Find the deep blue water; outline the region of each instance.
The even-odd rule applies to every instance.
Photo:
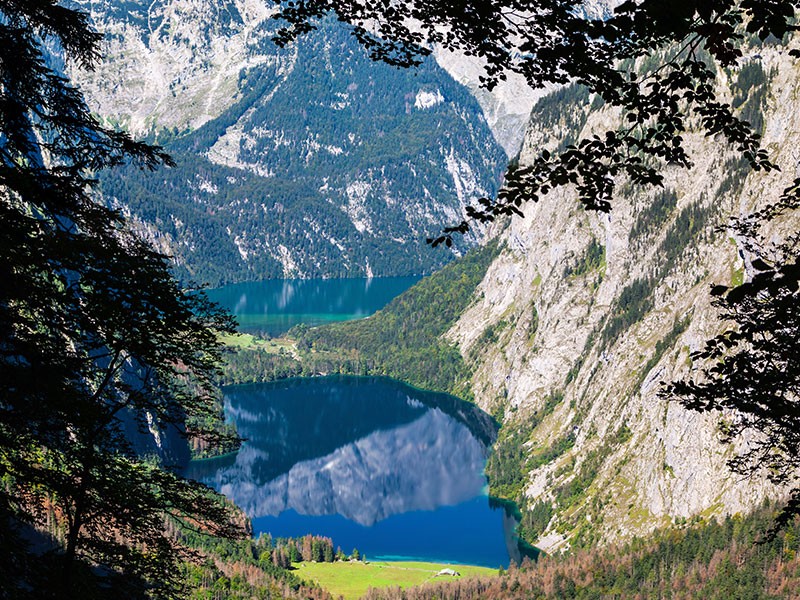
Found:
[[[254,519],[253,524],[257,531],[271,532],[275,537],[296,537],[304,535],[310,531],[330,537],[348,554],[356,548],[370,560],[421,560],[480,565],[493,567],[508,566],[509,560],[503,526],[504,510],[487,508],[487,497],[480,495],[454,506],[443,506],[427,511],[413,511],[390,516],[368,527],[347,519],[341,515],[309,516],[290,510],[277,517],[269,516]]]
[[[395,297],[419,281],[420,277],[387,277],[383,278],[372,278],[296,280],[270,280],[234,284],[207,291],[209,298],[220,304],[236,316],[241,331],[276,336],[301,323],[313,326],[325,323],[366,317],[381,309]]]
[[[235,422],[245,442],[237,455],[191,463],[188,475],[212,485],[241,506],[252,520],[255,534],[269,533],[276,537],[295,537],[310,533],[328,536],[348,554],[354,547],[372,559],[412,559],[506,567],[511,557],[519,561],[519,551],[513,531],[515,520],[502,508],[492,507],[486,494],[485,463],[488,445],[496,432],[493,420],[474,406],[447,395],[425,392],[387,378],[326,377],[229,387],[225,392],[226,412]]]

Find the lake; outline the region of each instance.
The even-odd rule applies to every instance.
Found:
[[[255,535],[268,532],[274,537],[297,537],[310,533],[326,536],[349,554],[355,547],[369,559],[411,559],[501,567],[520,560],[520,549],[514,531],[516,523],[511,513],[490,503],[484,471],[487,451],[497,432],[493,419],[473,405],[444,394],[425,392],[387,378],[337,376],[228,387],[225,392],[225,408],[246,440],[237,454],[191,463],[187,475],[213,486],[241,507],[252,520]]]
[[[288,280],[270,280],[232,284],[224,287],[208,290],[208,297],[232,312],[239,321],[239,331],[277,336],[302,323],[311,326],[332,322],[366,317],[381,309],[395,297],[405,291],[421,278],[416,277],[397,277],[338,279]]]

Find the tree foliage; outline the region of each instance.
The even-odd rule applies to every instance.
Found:
[[[367,0],[343,3],[336,0],[275,0],[282,6],[278,17],[286,23],[276,39],[285,44],[315,27],[315,21],[330,12],[349,25],[356,38],[369,49],[373,58],[401,66],[415,65],[436,45],[480,59],[484,65],[483,85],[490,89],[510,73],[521,74],[533,88],[577,82],[620,111],[625,126],[578,141],[553,155],[545,149],[531,165],[509,167],[504,187],[496,199],[484,198],[466,211],[468,219],[446,230],[430,242],[452,244],[452,234],[469,231],[470,221],[487,222],[506,214],[521,214],[521,204],[537,200],[555,186],[574,185],[585,209],[610,212],[615,185],[623,176],[635,183],[662,185],[661,167],[668,163],[688,167],[692,165],[682,137],[692,121],[710,136],[721,135],[756,169],[776,169],[749,124],[735,115],[732,107],[717,96],[716,67],[734,67],[743,54],[739,45],[746,35],[779,38],[795,30],[796,3],[789,0],[760,1],[746,0],[677,1],[667,5],[658,0],[624,1],[605,19],[586,14],[581,0],[481,0],[477,2],[413,0],[389,3]],[[640,76],[637,69],[645,58],[655,65]]]
[[[86,15],[49,0],[2,0],[0,8],[0,281],[0,538],[16,541],[1,545],[0,568],[5,596],[72,597],[81,594],[114,594],[124,582],[126,597],[179,595],[182,585],[175,566],[182,555],[179,545],[164,532],[164,521],[176,520],[204,530],[232,535],[238,532],[224,503],[202,485],[184,480],[153,457],[141,457],[136,446],[137,432],[164,438],[175,433],[186,436],[185,419],[207,421],[214,411],[212,380],[220,353],[214,330],[232,330],[232,320],[200,294],[181,288],[169,272],[168,261],[128,228],[119,214],[95,202],[92,189],[96,172],[129,161],[150,169],[170,161],[160,149],[137,142],[125,134],[103,128],[91,115],[78,90],[52,68],[57,60],[45,49],[59,47],[66,59],[89,69],[97,58],[99,36],[89,28]],[[191,435],[220,438],[214,430],[193,430]],[[34,530],[42,532],[42,541],[25,548]],[[52,538],[41,530],[50,520]]]
[[[749,250],[757,256],[751,263],[754,274],[750,280],[734,287],[720,285],[712,287],[713,303],[726,326],[723,331],[705,343],[705,347],[690,356],[701,365],[689,378],[666,385],[661,396],[680,402],[686,408],[702,412],[721,411],[720,430],[724,443],[738,442],[740,451],[728,462],[733,471],[745,475],[763,471],[774,484],[795,484],[791,499],[777,524],[785,524],[791,516],[800,512],[800,487],[796,487],[800,471],[800,292],[800,235],[796,234],[772,247],[759,235],[765,221],[798,206],[797,189],[791,187],[778,203],[761,212],[736,222],[735,228],[746,242]]]

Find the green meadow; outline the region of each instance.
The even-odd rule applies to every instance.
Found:
[[[230,334],[219,333],[217,337],[220,342],[226,346],[239,349],[261,349],[276,354],[282,350],[291,355],[296,355],[296,342],[287,338],[276,338],[266,339],[247,333],[237,333]]]
[[[331,563],[319,562],[305,562],[293,564],[296,574],[307,581],[314,581],[327,590],[335,597],[342,596],[347,600],[355,600],[365,593],[369,587],[379,587],[398,586],[403,588],[422,584],[431,581],[446,581],[458,578],[451,576],[435,577],[439,571],[446,568],[453,569],[463,577],[480,575],[485,576],[497,575],[499,570],[484,567],[461,565],[453,565],[423,562],[388,562],[378,561],[366,563],[356,561]]]

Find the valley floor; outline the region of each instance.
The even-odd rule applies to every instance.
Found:
[[[353,561],[332,563],[316,562],[304,562],[295,564],[295,574],[307,581],[314,581],[331,593],[335,597],[343,596],[347,600],[354,600],[361,597],[371,588],[399,587],[405,588],[431,582],[445,582],[469,576],[496,576],[498,571],[490,568],[464,565],[453,565],[423,562],[388,561],[368,562]],[[451,569],[460,574],[456,576],[446,575],[436,576],[442,569]]]

